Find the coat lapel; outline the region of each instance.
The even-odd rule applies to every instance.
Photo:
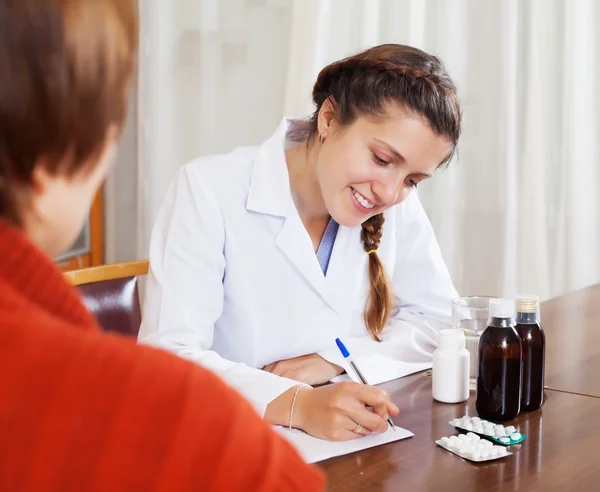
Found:
[[[307,280],[311,287],[317,291],[326,302],[327,300],[325,279],[313,249],[311,240],[296,210],[290,197],[291,202],[288,214],[276,239],[276,244],[280,251],[289,261],[293,266],[297,272]]]
[[[351,313],[355,306],[357,290],[362,286],[360,282],[361,278],[360,273],[365,271],[366,263],[366,258],[360,238],[360,228],[351,228],[340,225],[330,260],[328,273],[325,281],[326,285],[325,296],[332,307],[339,313]]]
[[[325,302],[339,313],[346,311],[350,302],[348,298],[349,288],[354,289],[355,283],[352,279],[354,267],[348,269],[344,268],[349,239],[354,231],[340,226],[333,250],[327,277],[323,275],[309,236],[295,207],[290,191],[289,177],[285,157],[285,137],[289,127],[295,121],[287,118],[282,121],[274,135],[258,149],[253,166],[246,208],[251,211],[283,218],[283,223],[276,237],[276,246],[294,268],[322,298]]]

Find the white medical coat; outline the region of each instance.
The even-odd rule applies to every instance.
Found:
[[[333,363],[346,367],[334,341],[337,336],[343,340],[371,385],[429,368],[439,329],[450,327],[451,300],[456,295],[430,224],[415,192],[386,213],[383,235],[378,251],[401,306],[384,332],[382,344],[374,341],[366,331],[363,314],[369,288],[368,259],[360,238],[361,228],[339,227],[326,276],[322,273],[311,241],[292,200],[284,151],[287,130],[296,120],[284,119],[274,135],[261,146],[240,148],[227,155],[201,157],[180,168],[168,191],[152,233],[149,258],[150,266],[139,339],[144,343],[159,346],[211,369],[249,399],[261,415],[270,401],[298,383],[260,370],[269,363],[316,352]]]

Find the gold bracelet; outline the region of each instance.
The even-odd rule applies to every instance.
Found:
[[[299,390],[302,389],[303,385],[299,385],[296,390],[292,401],[290,413],[289,424],[289,430],[292,430],[292,421],[295,403]]]

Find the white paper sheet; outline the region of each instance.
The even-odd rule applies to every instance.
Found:
[[[346,441],[328,441],[316,438],[299,430],[295,429],[290,430],[287,428],[279,426],[274,426],[275,430],[285,437],[299,452],[307,463],[313,463],[333,457],[351,453],[413,436],[413,433],[405,429],[398,427],[394,430],[390,428],[383,434],[374,433],[354,440]]]
[[[358,356],[353,359],[370,385],[377,385],[391,380],[389,375],[393,375],[392,379],[396,379],[402,377],[431,368],[432,362],[414,363],[408,363],[381,356],[376,356],[364,357]],[[357,377],[344,359],[342,366],[347,372],[330,380],[334,383],[351,380],[359,382]]]

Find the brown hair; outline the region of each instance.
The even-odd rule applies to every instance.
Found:
[[[448,163],[454,154],[461,130],[461,112],[455,86],[438,58],[413,47],[394,44],[386,44],[369,49],[363,52],[327,66],[321,71],[313,88],[313,98],[316,108],[311,120],[313,135],[317,130],[318,116],[324,102],[330,99],[335,109],[335,120],[342,126],[351,124],[359,115],[385,116],[387,104],[395,103],[425,119],[436,134],[448,137],[452,144],[452,151],[440,165]],[[371,288],[364,315],[366,326],[373,338],[378,341],[390,314],[392,296],[387,276],[376,252],[383,233],[384,215],[379,213],[363,223],[361,235],[365,251],[369,253],[369,274]]]
[[[20,226],[21,213],[15,189],[30,187],[34,168],[42,162],[49,172],[73,175],[101,155],[109,127],[122,128],[126,112],[126,90],[132,74],[137,47],[138,27],[136,0],[0,0],[0,121],[0,216]]]

